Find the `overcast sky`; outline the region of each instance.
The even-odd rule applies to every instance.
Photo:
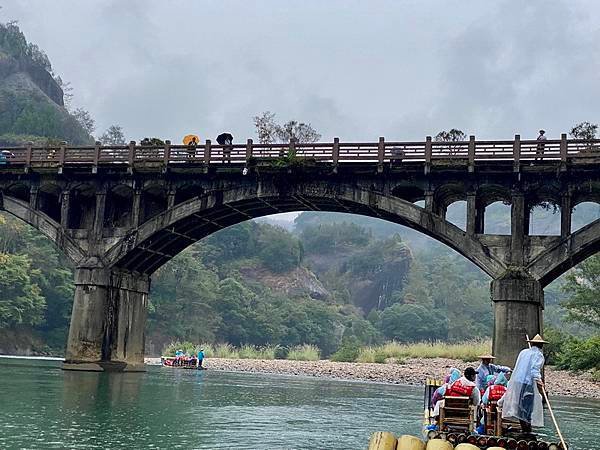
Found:
[[[46,51],[57,73],[74,85],[75,105],[89,109],[96,121],[99,135],[109,124],[120,124],[131,140],[153,135],[178,142],[184,134],[193,132],[212,140],[221,131],[230,131],[239,142],[254,136],[252,117],[266,109],[276,113],[281,120],[294,119],[309,122],[328,140],[338,135],[342,140],[421,139],[440,130],[455,127],[482,138],[509,138],[516,133],[533,139],[541,126],[554,138],[581,120],[600,121],[600,26],[600,2],[592,1],[332,1],[292,1],[76,0],[0,0],[2,21],[17,20],[28,39]]]

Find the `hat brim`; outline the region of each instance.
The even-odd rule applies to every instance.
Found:
[[[497,358],[492,355],[486,354],[488,355],[481,355],[477,357],[480,359],[495,359]]]

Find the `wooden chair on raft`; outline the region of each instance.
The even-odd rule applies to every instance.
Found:
[[[444,398],[444,406],[440,406],[439,427],[441,431],[458,431],[473,432],[475,419],[475,409],[470,403],[470,397],[457,397],[449,396]]]

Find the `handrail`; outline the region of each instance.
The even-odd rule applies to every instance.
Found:
[[[63,145],[47,147],[29,145],[24,147],[13,146],[0,148],[0,170],[23,166],[27,169],[31,167],[45,167],[94,166],[134,166],[142,164],[158,164],[164,166],[179,166],[183,164],[228,164],[247,165],[252,162],[265,161],[290,156],[338,165],[346,163],[369,163],[376,164],[389,163],[400,164],[423,163],[429,166],[434,160],[436,164],[443,160],[465,162],[470,171],[477,162],[501,161],[512,161],[518,165],[519,161],[563,163],[576,160],[582,163],[597,162],[600,157],[600,140],[567,139],[564,133],[560,139],[544,140],[523,140],[517,135],[514,140],[475,140],[473,136],[467,141],[447,142],[433,141],[429,137],[424,141],[387,141],[383,138],[372,142],[340,142],[337,138],[332,142],[300,143],[253,143],[251,139],[244,143],[225,145],[214,144],[209,141],[194,146],[174,145],[168,141],[163,145],[138,145],[133,141],[128,145],[69,146]]]

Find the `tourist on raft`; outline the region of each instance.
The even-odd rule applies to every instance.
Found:
[[[459,370],[455,368],[452,368],[447,376],[446,376],[444,384],[435,390],[433,395],[431,404],[436,405],[438,401],[442,400],[446,392],[447,387],[452,383],[459,379],[461,375]]]
[[[508,381],[503,373],[499,373],[495,378],[492,384],[488,386],[482,398],[482,404],[485,405],[492,401],[499,401],[504,395],[506,391],[506,386]]]
[[[539,427],[544,425],[542,399],[540,392],[544,387],[541,375],[545,360],[542,352],[543,344],[548,343],[538,334],[532,339],[527,341],[531,347],[521,351],[518,357],[503,400],[502,418],[518,420],[524,433],[531,433],[532,426]]]
[[[477,372],[473,367],[467,367],[464,372],[462,377],[448,385],[445,392],[445,397],[453,396],[454,397],[469,397],[472,405],[478,406],[481,399],[480,393],[475,383]],[[442,400],[437,402],[434,408],[433,416],[439,416],[439,408],[444,405]]]
[[[490,363],[496,358],[490,354],[485,354],[478,357],[482,360],[480,364],[477,368],[477,378],[476,380],[477,386],[481,393],[483,394],[487,386],[486,381],[486,377],[489,375],[496,375],[499,373],[507,373],[511,371],[511,367],[497,365]]]

